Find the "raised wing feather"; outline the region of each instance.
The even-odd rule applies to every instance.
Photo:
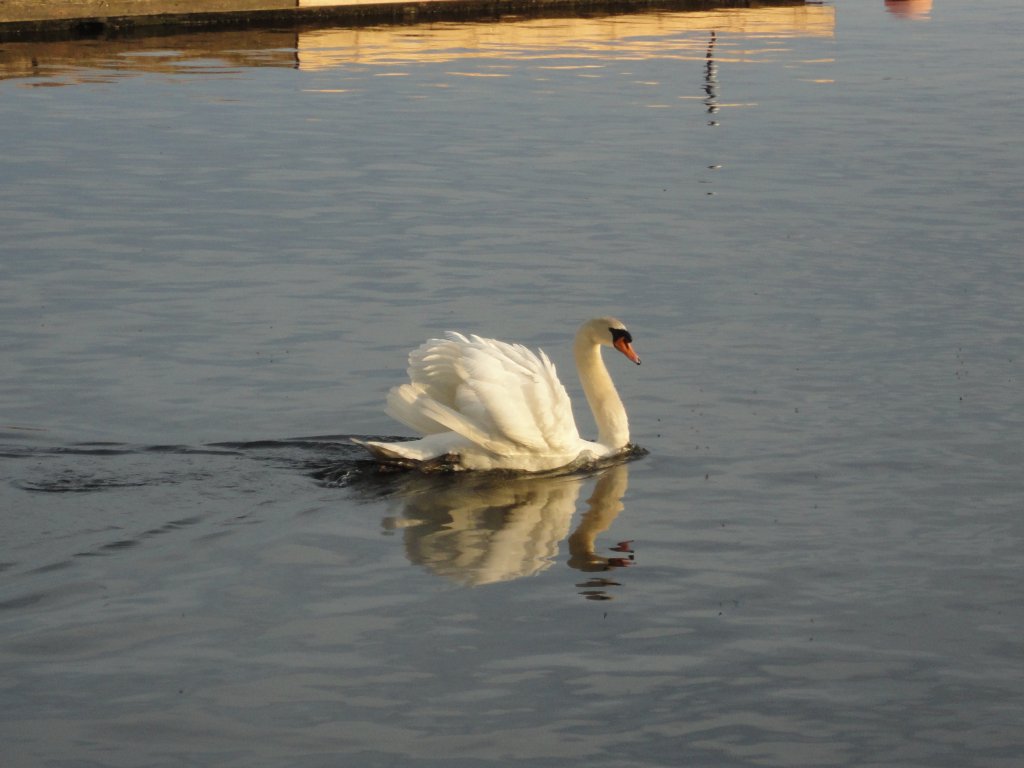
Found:
[[[408,369],[411,383],[394,389],[389,397],[388,410],[393,417],[424,434],[453,431],[492,452],[502,454],[527,451],[544,453],[570,451],[579,439],[567,393],[558,379],[554,366],[542,351],[539,355],[520,345],[450,332],[445,339],[430,340],[411,354]]]

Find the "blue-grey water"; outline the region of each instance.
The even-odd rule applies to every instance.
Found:
[[[183,35],[166,38],[0,45],[0,734],[4,766],[774,766],[1011,767],[1024,755],[1024,189],[1023,14],[1017,1],[842,0],[800,8],[326,30]],[[381,410],[387,388],[403,379],[407,350],[450,327],[545,347],[580,405],[568,340],[580,320],[606,312],[627,320],[645,365],[608,360],[646,457],[590,475],[518,480],[374,475],[346,436],[404,434]]]

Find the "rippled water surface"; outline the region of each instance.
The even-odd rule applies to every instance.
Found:
[[[1024,267],[1021,12],[1014,0],[977,3],[841,0],[828,5],[696,14],[670,13],[337,30],[273,31],[0,46],[0,675],[0,734],[6,766],[950,766],[1016,766],[1024,749],[1023,569],[1024,565]],[[386,388],[404,378],[405,352],[449,327],[545,347],[579,402],[568,341],[580,320],[609,311],[628,321],[644,366],[609,360],[645,457],[593,473],[537,478],[412,477],[374,472],[347,436],[403,433],[381,410]]]

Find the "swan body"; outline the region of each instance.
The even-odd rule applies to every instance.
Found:
[[[431,339],[409,354],[409,382],[390,389],[385,412],[422,435],[422,439],[393,443],[357,441],[384,463],[423,468],[440,465],[463,470],[487,470],[500,469],[533,472],[557,469],[574,463],[594,461],[624,452],[630,446],[627,414],[602,359],[601,346],[612,346],[639,365],[630,334],[621,321],[607,316],[587,321],[578,329],[574,344],[574,356],[583,389],[598,428],[597,442],[581,439],[573,415],[570,399],[547,355],[516,344],[449,331],[443,339]]]

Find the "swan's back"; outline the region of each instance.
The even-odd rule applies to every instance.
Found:
[[[387,410],[392,417],[424,435],[454,432],[469,442],[497,455],[546,454],[569,452],[578,449],[579,437],[568,396],[551,361],[543,352],[535,353],[524,346],[450,331],[444,339],[431,339],[409,354],[409,383],[393,388],[389,394]]]

